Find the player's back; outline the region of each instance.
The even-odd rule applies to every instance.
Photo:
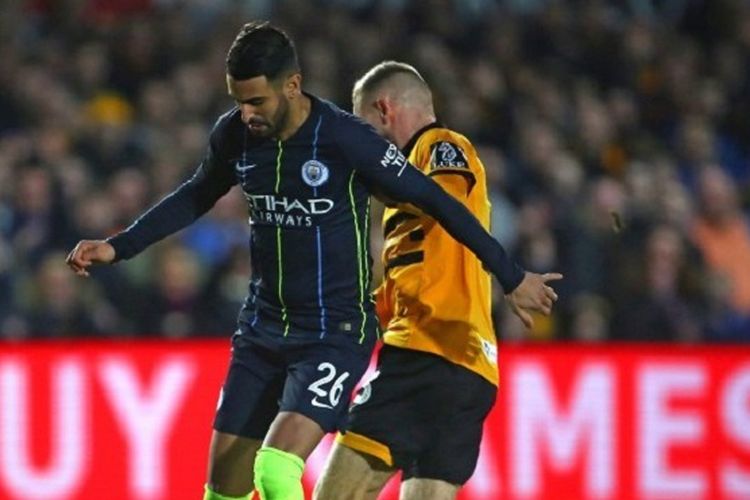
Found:
[[[385,276],[381,298],[390,316],[383,342],[391,345],[434,353],[475,372],[497,385],[496,340],[491,318],[491,278],[473,253],[455,240],[434,220],[410,205],[401,204],[385,210],[383,220],[385,241],[383,253]],[[465,205],[487,230],[490,222],[490,209],[484,168],[471,143],[462,135],[436,124],[419,132],[405,149],[410,161]]]

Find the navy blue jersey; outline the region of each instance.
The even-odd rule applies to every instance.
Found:
[[[123,232],[111,239],[118,260],[131,257],[155,241],[189,224],[204,213],[235,184],[239,185],[247,202],[252,229],[250,245],[252,270],[248,296],[240,314],[240,324],[252,324],[254,329],[268,328],[290,336],[324,336],[332,332],[359,332],[361,342],[377,328],[370,295],[371,267],[369,248],[369,192],[379,192],[396,201],[411,202],[433,216],[452,234],[470,247],[501,280],[504,287],[515,288],[524,275],[519,267],[510,264],[501,247],[491,239],[466,209],[410,164],[396,146],[383,139],[368,125],[330,103],[307,94],[311,101],[311,112],[303,125],[287,140],[253,137],[242,122],[239,109],[235,108],[221,117],[212,131],[206,156],[194,176]]]

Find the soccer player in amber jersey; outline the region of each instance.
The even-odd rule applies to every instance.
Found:
[[[326,432],[338,430],[345,421],[351,391],[367,366],[377,333],[377,320],[369,293],[370,267],[368,232],[370,193],[377,191],[392,199],[413,204],[431,215],[477,253],[507,291],[512,289],[520,306],[545,311],[549,300],[537,275],[521,271],[467,210],[408,162],[396,146],[383,139],[371,127],[331,103],[303,91],[295,46],[284,32],[266,23],[251,23],[244,26],[228,51],[226,73],[228,92],[237,104],[216,120],[204,159],[193,176],[122,232],[106,240],[82,240],[68,255],[68,264],[77,274],[86,275],[90,265],[132,258],[157,241],[189,225],[206,212],[235,185],[246,201],[251,223],[250,251],[252,268],[247,297],[240,312],[232,344],[232,360],[219,400],[210,447],[205,500],[246,499],[255,485],[262,499],[301,500],[304,462]]]
[[[387,207],[383,215],[385,279],[376,294],[378,314],[385,329],[377,370],[373,378],[356,394],[345,433],[338,436],[323,476],[319,479],[315,492],[317,499],[375,499],[386,482],[398,469],[403,471],[401,499],[451,499],[472,474],[477,461],[484,419],[494,404],[498,382],[496,338],[491,319],[491,278],[479,259],[453,239],[428,214],[412,204],[400,203]],[[399,147],[411,163],[472,212],[486,229],[490,223],[490,207],[483,165],[469,139],[436,121],[429,87],[413,67],[389,60],[374,67],[356,83],[353,93],[354,112]],[[532,321],[527,311],[518,308],[510,293],[509,304],[527,325]],[[545,310],[548,314],[557,294],[546,284]],[[536,275],[544,282],[561,278],[559,274]]]

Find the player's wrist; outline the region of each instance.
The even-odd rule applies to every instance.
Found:
[[[128,245],[127,240],[122,232],[118,234],[105,239],[104,243],[110,246],[112,250],[113,256],[113,259],[109,262],[113,264],[126,258]]]
[[[501,261],[497,267],[497,271],[492,273],[495,275],[503,289],[504,294],[508,295],[518,288],[525,278],[526,272],[523,268],[516,263],[507,259],[501,259]]]

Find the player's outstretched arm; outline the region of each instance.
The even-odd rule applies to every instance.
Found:
[[[525,271],[508,256],[501,244],[492,238],[468,209],[438,186],[434,181],[414,168],[407,168],[401,176],[406,177],[397,190],[404,186],[409,193],[408,198],[403,200],[413,204],[434,218],[457,240],[472,250],[500,282],[511,309],[521,320],[528,329],[533,327],[532,311],[550,316],[557,295],[548,282],[562,279],[562,275],[558,273],[539,274]]]
[[[131,258],[158,241],[188,226],[208,211],[237,182],[233,171],[219,153],[222,149],[221,144],[222,131],[229,119],[229,114],[220,117],[212,132],[205,157],[193,176],[143,214],[125,230],[103,241],[98,240],[82,242],[71,253],[68,258],[68,265],[80,275],[87,275],[86,269],[90,264],[87,257],[91,251],[96,258],[103,257],[108,260],[91,260],[91,263],[105,262],[110,263]],[[83,243],[87,243],[80,252],[75,252]]]
[[[509,302],[512,311],[522,320],[526,327],[531,328],[534,324],[529,311],[550,315],[557,296],[553,288],[546,282],[561,279],[562,275],[558,273],[539,274],[525,271],[510,258],[501,244],[492,238],[468,209],[454,198],[443,190],[431,179],[415,169],[405,169],[404,174],[407,178],[403,184],[408,186],[412,191],[408,200],[434,218],[457,240],[472,250],[499,281]]]
[[[433,218],[455,239],[470,249],[499,281],[506,295],[510,295],[514,303],[513,307],[528,326],[530,316],[520,314],[529,310],[549,314],[551,305],[547,301],[546,281],[539,281],[534,273],[527,273],[510,258],[501,244],[490,235],[472,213],[461,203],[442,189],[439,185],[408,162],[395,145],[387,142],[371,127],[356,119],[342,119],[337,135],[343,151],[350,157],[352,165],[365,180],[371,192],[377,192],[394,201],[412,204]],[[511,295],[522,283],[526,282],[521,290],[515,295]]]
[[[407,163],[397,176],[381,175],[378,179],[381,188],[386,195],[395,200],[412,204],[433,218],[454,238],[472,251],[498,280],[507,295],[518,287],[524,278],[524,270],[509,258],[501,244],[492,238],[472,213],[461,203],[441,188],[436,182],[419,171],[411,165]]]
[[[411,203],[438,221],[450,235],[474,252],[501,284],[512,311],[519,317],[527,328],[533,327],[532,311],[550,316],[554,302],[558,299],[554,290],[547,282],[560,279],[562,275],[558,273],[539,274],[525,271],[510,258],[501,244],[491,237],[471,212],[461,203],[438,186],[436,182],[410,165],[406,165],[398,176],[400,179],[394,181],[386,175],[382,175],[377,179],[381,181],[380,186],[387,196],[399,201]]]
[[[68,255],[66,259],[67,264],[77,275],[85,277],[89,276],[88,268],[95,264],[108,264],[114,261],[116,256],[114,247],[108,242],[101,240],[81,240]]]

